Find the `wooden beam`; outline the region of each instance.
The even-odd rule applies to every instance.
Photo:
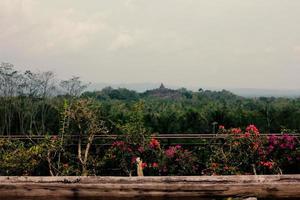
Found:
[[[203,176],[181,177],[0,177],[0,199],[28,199],[32,198],[49,199],[87,199],[91,198],[100,199],[176,199],[182,198],[185,199],[218,198],[231,197],[246,198],[250,197],[259,198],[268,198],[273,199],[292,198],[299,199],[300,195],[300,175],[267,175],[265,176]]]

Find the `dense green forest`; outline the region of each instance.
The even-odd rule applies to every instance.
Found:
[[[152,133],[211,133],[217,130],[218,124],[227,127],[245,127],[249,124],[255,124],[263,133],[287,131],[292,132],[300,132],[300,98],[272,98],[268,97],[252,98],[244,98],[225,90],[215,91],[206,90],[201,88],[197,91],[190,91],[184,88],[175,90],[165,88],[162,84],[159,88],[140,93],[124,88],[116,88],[107,87],[99,91],[86,91],[87,85],[81,81],[79,77],[73,77],[68,80],[58,80],[52,72],[41,72],[37,73],[29,71],[21,72],[16,70],[12,64],[2,63],[0,67],[0,97],[1,101],[0,108],[0,133],[4,135],[16,134],[16,133],[41,135],[46,134],[57,134],[60,130],[60,119],[66,103],[70,105],[77,99],[90,99],[95,104],[101,117],[105,122],[111,133],[121,133],[119,126],[126,123],[134,111],[137,104],[143,117],[144,126]]]
[[[27,139],[15,139],[11,137],[3,137],[0,141],[0,175],[122,175],[131,176],[137,173],[137,162],[143,168],[145,175],[193,175],[266,174],[299,173],[299,139],[295,136],[287,134],[266,136],[259,134],[269,132],[282,132],[287,133],[298,132],[300,128],[300,99],[272,98],[257,98],[253,99],[237,96],[228,91],[212,91],[200,89],[196,93],[183,88],[176,90],[168,89],[162,84],[159,88],[140,93],[123,88],[115,89],[108,87],[98,91],[86,91],[87,86],[77,77],[61,81],[57,80],[52,72],[43,72],[35,73],[30,71],[22,72],[15,70],[14,65],[2,63],[0,69],[0,94],[1,98],[0,111],[0,132],[2,136],[23,134]],[[156,139],[153,133],[211,133],[226,134],[224,139],[213,138],[209,140],[197,140],[185,146],[183,139],[174,144]],[[95,139],[96,135],[109,136],[111,134],[119,134],[115,139]],[[35,139],[34,135],[40,135],[39,139]]]

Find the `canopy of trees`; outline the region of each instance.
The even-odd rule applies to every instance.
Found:
[[[228,127],[245,127],[249,124],[256,124],[262,132],[280,132],[286,129],[293,132],[298,132],[300,129],[300,98],[246,98],[238,96],[226,90],[218,91],[213,91],[200,89],[196,92],[190,91],[184,88],[176,90],[168,89],[163,86],[157,89],[148,91],[141,93],[123,88],[114,89],[108,86],[100,91],[85,91],[87,85],[82,82],[78,77],[72,77],[71,79],[59,81],[52,72],[41,72],[37,73],[29,71],[21,72],[16,70],[14,66],[8,63],[2,63],[0,66],[0,98],[1,102],[0,107],[0,134],[7,135],[18,133],[29,134],[58,134],[59,131],[61,114],[63,110],[65,100],[71,102],[75,99],[92,99],[98,104],[102,104],[97,109],[99,114],[108,125],[111,132],[116,133],[120,133],[119,127],[131,120],[130,119],[136,105],[142,102],[143,105],[141,113],[143,121],[143,125],[151,132],[156,133],[213,133],[219,124]]]

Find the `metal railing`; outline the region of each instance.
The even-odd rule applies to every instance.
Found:
[[[151,136],[157,139],[223,139],[230,135],[228,134],[201,134],[197,133],[193,134],[187,133],[183,133],[179,134],[154,134]],[[45,139],[46,135],[37,135],[17,134],[14,134],[10,135],[0,135],[0,139],[8,139],[25,140],[29,139],[34,140],[38,140]],[[108,139],[116,140],[114,139],[125,137],[125,135],[109,134],[106,135],[97,135],[96,134],[95,139]],[[284,134],[279,133],[264,133],[260,135],[263,136],[269,136],[273,135],[280,136]],[[299,138],[300,137],[300,133],[292,133],[288,135],[292,135]],[[67,136],[75,139],[79,137],[76,135],[70,135],[72,136]],[[51,135],[51,137],[59,137],[59,135]]]

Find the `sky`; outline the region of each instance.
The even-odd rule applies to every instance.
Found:
[[[176,85],[188,87],[249,88],[287,89],[300,89],[300,0],[150,0],[36,0],[0,0],[0,62],[8,62],[16,65],[18,69],[23,70],[28,69],[42,71],[54,71],[59,78],[66,79],[72,76],[80,76],[84,81],[107,83],[150,83],[163,82],[167,85]]]

